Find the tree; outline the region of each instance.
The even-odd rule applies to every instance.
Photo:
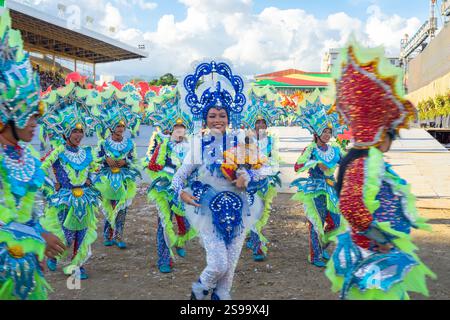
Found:
[[[165,74],[158,79],[154,79],[149,82],[150,85],[159,86],[173,86],[177,85],[178,81],[171,73],[166,73],[168,74]]]

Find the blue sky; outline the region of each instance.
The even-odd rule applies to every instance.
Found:
[[[363,18],[367,15],[367,7],[373,4],[380,6],[386,14],[397,14],[406,17],[418,17],[422,22],[429,16],[429,2],[425,0],[327,0],[256,0],[253,4],[253,13],[260,13],[264,8],[273,6],[282,9],[302,9],[309,13],[313,14],[319,18],[324,18],[330,14],[343,11],[352,16]],[[186,17],[186,6],[176,0],[153,0],[158,6],[150,13],[145,12],[138,10],[132,12],[133,15],[148,24],[151,29],[155,29],[160,17],[165,14],[173,14],[178,21]],[[135,26],[134,19],[130,18],[130,25]]]
[[[95,30],[134,46],[144,43],[150,58],[139,61],[130,61],[99,65],[97,71],[110,75],[158,76],[168,72],[181,75],[190,70],[192,62],[208,58],[222,58],[231,62],[240,72],[249,75],[275,71],[293,67],[309,71],[320,71],[323,55],[328,49],[345,45],[349,36],[353,33],[359,41],[368,46],[384,46],[389,57],[398,55],[400,42],[405,33],[412,35],[428,17],[429,0],[163,0],[16,0],[21,2],[38,3],[40,9],[52,14],[58,14],[57,3],[77,6],[84,17],[89,15],[95,19]],[[111,26],[116,29],[112,34],[109,30]]]

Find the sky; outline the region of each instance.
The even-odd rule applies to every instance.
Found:
[[[214,58],[229,61],[238,72],[247,76],[291,68],[296,68],[308,71],[320,71],[322,56],[328,49],[344,46],[351,34],[367,46],[384,46],[388,56],[398,56],[401,38],[406,34],[413,35],[429,15],[429,0],[160,0],[16,0],[33,6],[50,14],[58,15],[58,4],[65,4],[68,9],[63,15],[67,20],[75,5],[84,22],[86,15],[94,18],[93,29],[132,46],[144,44],[149,57],[141,60],[134,60],[97,65],[97,74],[156,77],[169,72],[181,77],[191,71],[193,62]],[[116,32],[110,32],[109,27],[114,27]]]

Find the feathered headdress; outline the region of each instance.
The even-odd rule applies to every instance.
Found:
[[[13,121],[18,128],[24,128],[31,117],[36,114],[44,114],[45,104],[39,102],[39,98],[40,88],[38,75],[32,71],[31,65],[29,59],[29,55],[23,51],[23,44],[20,32],[16,30],[11,29],[11,20],[9,10],[5,10],[0,17],[0,131],[9,121]]]
[[[324,129],[329,128],[332,130],[332,134],[335,138],[339,134],[343,133],[346,126],[340,123],[338,114],[331,111],[332,107],[332,103],[328,104],[323,103],[319,89],[316,89],[308,98],[304,100],[304,106],[300,106],[299,112],[293,124],[297,124],[306,129],[312,134],[316,134],[318,136],[322,135]]]
[[[338,68],[334,74],[336,90],[336,108],[343,117],[353,133],[355,147],[364,148],[376,145],[383,141],[389,131],[398,133],[399,128],[406,128],[415,117],[416,111],[413,105],[403,98],[402,70],[391,65],[384,57],[384,52],[382,48],[368,49],[360,47],[357,43],[352,43],[341,51]]]

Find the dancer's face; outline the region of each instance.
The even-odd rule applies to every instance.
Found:
[[[215,131],[219,133],[224,134],[228,125],[228,116],[225,110],[221,109],[212,108],[208,111],[207,118],[207,126],[210,130]]]
[[[26,125],[23,129],[16,128],[16,130],[19,140],[26,142],[31,142],[33,138],[35,131],[37,127],[37,121],[39,117],[40,116],[36,114],[31,117],[28,121]]]
[[[114,133],[117,136],[115,137],[121,138],[123,137],[125,130],[125,126],[120,124],[115,128]]]
[[[388,135],[386,135],[384,140],[382,142],[378,147],[379,150],[384,153],[389,151],[391,147],[392,143],[392,140],[390,136]]]
[[[267,125],[265,120],[261,119],[262,120],[257,120],[255,124],[255,130],[259,137],[260,132],[262,134],[264,134],[267,129]]]
[[[84,131],[81,129],[74,129],[71,134],[69,138],[69,143],[73,146],[78,147],[80,144],[84,136]]]
[[[331,129],[327,128],[325,128],[321,136],[320,137],[321,141],[326,144],[327,143],[330,141],[332,133]]]
[[[172,139],[178,143],[183,141],[184,137],[185,137],[186,129],[183,125],[175,125],[171,137],[172,135]]]

